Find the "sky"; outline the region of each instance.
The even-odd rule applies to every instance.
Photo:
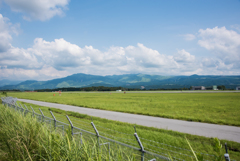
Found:
[[[138,74],[136,73],[161,75],[240,75],[240,0],[147,0],[30,0],[0,0],[0,80],[4,79],[13,80],[48,80],[63,77],[77,73],[101,75]]]

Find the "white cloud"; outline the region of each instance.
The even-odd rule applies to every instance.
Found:
[[[203,74],[205,73],[205,75],[239,75],[240,73],[239,68],[235,68],[234,65],[235,64],[225,64],[221,59],[215,58],[204,58],[201,62],[201,68],[203,69],[204,73],[201,74]]]
[[[147,48],[143,44],[139,44],[135,47],[136,46],[129,46],[125,48],[121,47],[116,47],[112,46],[105,52],[95,49],[91,46],[86,46],[82,48],[74,44],[72,44],[63,39],[56,39],[50,43],[46,41],[41,38],[37,38],[34,42],[34,46],[27,50],[41,57],[41,61],[49,65],[51,64],[55,69],[62,70],[70,67],[91,66],[96,66],[111,67],[122,66],[126,65],[130,62],[140,66],[144,66],[146,68],[165,66],[172,64],[174,66],[175,62],[171,56],[167,56],[158,53],[158,51]]]
[[[178,54],[175,54],[174,56],[174,60],[177,62],[189,63],[193,63],[195,60],[195,56],[190,54],[190,53],[186,51],[183,49],[182,50],[178,50]]]
[[[185,40],[190,41],[195,39],[197,37],[195,35],[191,34],[185,34],[184,37]]]
[[[206,30],[200,29],[199,31],[199,35],[201,39],[201,40],[198,41],[198,44],[203,47],[212,52],[217,58],[221,60],[224,64],[233,68],[239,68],[240,54],[240,34],[239,34],[235,31],[231,30],[227,30],[224,26],[220,28],[216,27],[212,29],[208,28]]]
[[[137,46],[138,47],[130,46],[126,47],[125,50],[127,58],[138,65],[142,66],[146,68],[156,67],[157,68],[170,66],[171,65],[176,66],[175,62],[172,57],[173,56],[169,56],[162,54],[161,54],[157,51],[146,47],[142,44],[138,43]]]
[[[82,72],[92,74],[104,75],[109,74],[137,73],[160,74],[178,74],[189,70],[189,67],[180,61],[179,62],[175,61],[174,57],[161,54],[158,51],[148,48],[142,44],[137,44],[137,46],[117,47],[112,46],[107,51],[103,52],[90,46],[86,46],[82,48],[75,44],[72,44],[63,39],[56,39],[50,42],[46,41],[41,38],[35,38],[33,47],[26,49],[12,47],[1,55],[0,67],[1,65],[0,73],[6,76],[6,70],[12,77],[18,69],[22,75],[24,69],[26,72],[23,76],[29,75],[28,78],[32,79],[33,76],[36,79],[59,77],[59,75],[65,76],[67,72],[69,74]],[[183,55],[185,61],[192,61],[192,55],[184,50],[178,52]],[[18,73],[18,77],[20,77]]]
[[[50,19],[55,16],[61,16],[64,14],[63,10],[67,9],[67,6],[70,0],[4,0],[10,7],[12,11],[24,13],[24,14],[23,18],[27,20],[39,20],[44,21]]]
[[[215,74],[223,71],[228,72],[227,70],[232,70],[233,66],[227,65],[220,61],[215,62],[211,60],[199,61],[196,60],[195,56],[183,49],[178,51],[177,55],[171,56],[161,54],[157,51],[147,47],[140,43],[135,46],[119,47],[110,47],[107,51],[103,52],[90,46],[86,46],[82,48],[75,44],[72,44],[63,39],[56,39],[50,42],[46,41],[41,38],[36,38],[32,47],[27,49],[21,49],[13,47],[6,52],[4,59],[1,57],[0,66],[1,66],[0,73],[3,76],[9,75],[9,77],[13,77],[16,73],[16,78],[24,77],[28,79],[49,79],[61,77],[75,73],[82,73],[102,75],[116,74],[137,73],[173,75],[206,74],[209,69]],[[19,73],[15,72],[19,70]]]
[[[44,65],[43,68],[37,70],[35,69],[31,69],[13,68],[9,68],[11,69],[5,68],[0,69],[0,73],[1,77],[0,78],[2,79],[19,80],[27,80],[25,79],[32,80],[47,80],[51,79],[64,77],[69,75],[70,73],[66,71],[59,71],[54,68],[53,67]]]
[[[0,14],[0,52],[2,52],[7,51],[10,47],[11,49],[11,43],[10,43],[12,39],[12,38],[11,34],[16,33],[14,34],[18,34],[19,23],[14,25],[10,23],[8,18],[2,16],[2,14]]]
[[[240,25],[236,24],[237,25],[231,25],[231,29],[232,28],[240,32]]]
[[[29,49],[25,49],[12,47],[11,48],[6,51],[7,52],[2,52],[0,56],[0,65],[9,68],[13,68],[30,69],[38,69],[43,67],[43,62],[39,61],[39,58],[34,54],[29,51]]]
[[[34,54],[38,56],[39,56],[39,60],[45,64],[48,64],[59,70],[70,67],[75,67],[89,64],[90,62],[89,58],[84,56],[83,50],[78,46],[74,44],[72,44],[68,42],[63,39],[55,39],[54,41],[50,42],[45,41],[41,38],[36,38],[34,41],[34,45],[29,51]]]
[[[201,64],[202,62],[202,66],[210,68],[209,67],[211,68],[212,67],[216,68],[215,67],[217,66],[218,62],[216,59],[208,58],[203,58]]]
[[[11,45],[12,34],[17,33],[17,27],[11,24],[8,19],[0,15],[0,42],[0,79],[6,78],[11,79],[27,79],[44,80],[62,77],[76,73],[82,73],[102,75],[116,74],[139,73],[149,74],[172,75],[206,74],[240,74],[239,69],[239,34],[234,31],[230,31],[225,28],[218,28],[202,30],[199,30],[201,40],[199,40],[199,44],[203,47],[213,52],[218,57],[214,58],[208,58],[198,59],[193,55],[184,49],[178,50],[176,54],[172,56],[160,53],[156,50],[147,47],[140,43],[135,46],[129,46],[125,47],[113,46],[109,47],[106,51],[102,51],[91,46],[87,46],[81,47],[75,44],[69,42],[62,38],[51,41],[47,41],[42,38],[36,38],[32,47],[26,49],[22,48],[18,48]],[[236,60],[229,59],[233,57]]]

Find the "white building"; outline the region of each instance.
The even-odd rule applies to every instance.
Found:
[[[192,90],[204,90],[207,89],[203,86],[192,86]]]
[[[123,90],[116,90],[116,92],[121,92]]]

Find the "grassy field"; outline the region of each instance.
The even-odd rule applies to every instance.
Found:
[[[76,138],[72,139],[70,131],[65,135],[61,135],[55,131],[50,131],[49,125],[40,122],[35,118],[31,117],[31,115],[23,115],[19,112],[13,109],[7,108],[0,104],[0,111],[1,109],[0,118],[0,160],[14,160],[37,161],[42,161],[47,160],[51,161],[68,160],[97,161],[108,160],[109,156],[101,152],[103,151],[98,152],[97,142],[90,143],[83,139],[83,144],[79,144]],[[130,156],[125,156],[123,151],[114,151],[116,152],[111,151],[111,154],[115,154],[116,158],[120,158],[124,157],[124,160],[134,161],[134,157],[129,155]],[[112,157],[111,160],[115,160]]]
[[[54,97],[53,94],[55,93],[47,92],[30,93],[22,92],[17,93],[9,93],[8,95],[13,97],[29,99],[50,102],[72,105],[84,107],[100,109],[130,113],[148,115],[152,116],[169,118],[209,123],[231,125],[236,126],[240,126],[240,93],[125,93],[127,94],[119,93],[111,93],[107,92],[91,93],[84,92],[80,93],[62,93],[60,97],[56,92]]]
[[[213,138],[209,138],[181,133],[167,130],[147,127],[136,125],[137,132],[146,150],[150,151],[153,150],[157,153],[163,155],[170,155],[173,157],[180,158],[186,160],[191,160],[189,156],[193,156],[187,143],[186,138],[189,140],[194,150],[200,153],[203,153],[204,159],[213,160],[214,157],[206,155],[205,154],[217,155],[220,153],[216,151],[215,146],[216,142]],[[47,107],[43,107],[36,105],[24,103],[29,107],[31,105],[35,111],[40,114],[38,108],[41,108],[45,116],[51,117],[50,110],[54,112],[56,119],[63,122],[68,123],[65,115],[68,115],[72,121],[74,126],[79,127],[86,130],[95,133],[90,123],[92,119],[100,134],[100,135],[137,147],[139,147],[133,135],[135,131],[134,129],[134,125],[126,123],[93,117],[76,113]],[[229,152],[232,160],[240,160],[240,144],[238,143],[224,140],[220,140],[222,144],[227,143],[230,149]],[[221,157],[224,153],[224,146],[220,151]]]
[[[212,138],[209,138],[187,134],[166,130],[147,127],[136,125],[137,132],[146,150],[150,151],[154,150],[156,153],[164,155],[164,154],[179,158],[186,160],[192,160],[187,156],[192,156],[190,149],[186,141],[186,137],[189,140],[194,150],[200,153],[203,153],[204,159],[213,160],[213,156],[204,155],[207,154],[217,155],[220,153],[216,151],[215,143],[217,142]],[[55,117],[62,122],[69,123],[64,115],[68,115],[72,121],[74,125],[81,128],[94,133],[94,131],[90,123],[92,119],[96,126],[99,131],[100,135],[137,147],[139,147],[133,135],[135,131],[134,130],[133,124],[124,123],[110,120],[93,117],[72,112],[51,108],[43,107],[31,104],[24,103],[29,107],[30,105],[34,108],[35,112],[39,112],[38,108],[41,108],[45,116],[51,117],[49,110],[54,112]],[[130,97],[123,94],[113,94],[105,93],[107,94],[99,93],[64,93],[60,96],[57,95],[53,96],[53,93],[9,93],[9,95],[16,97],[22,96],[34,98],[34,97],[39,99],[45,95],[48,95],[47,99],[54,99],[58,101],[64,101],[61,99],[68,99],[72,96],[80,98],[83,100],[83,98],[91,97],[97,99],[105,98],[111,98],[116,100],[120,100],[120,98],[125,98]],[[227,143],[230,150],[229,152],[232,160],[240,160],[240,144],[238,143],[224,140],[220,140],[222,144]],[[224,153],[224,148],[219,149],[222,157]],[[133,96],[138,97],[143,95],[140,94],[134,94],[131,96],[134,98]],[[87,100],[90,101],[90,98]]]

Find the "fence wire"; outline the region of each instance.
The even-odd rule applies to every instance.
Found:
[[[134,156],[135,160],[139,160],[143,161],[150,160],[148,161],[163,160],[170,160],[170,155],[173,160],[179,161],[189,160],[193,160],[194,156],[192,154],[191,150],[178,147],[171,145],[165,144],[139,137],[137,135],[125,133],[110,129],[99,125],[95,126],[93,122],[88,122],[78,119],[71,117],[69,118],[68,116],[64,117],[60,114],[50,112],[52,117],[52,118],[45,116],[39,108],[40,114],[35,112],[32,107],[28,108],[26,105],[22,106],[23,105],[17,103],[17,98],[9,97],[2,97],[2,102],[5,106],[10,107],[21,114],[25,115],[31,115],[36,118],[40,122],[42,122],[48,125],[48,127],[51,131],[54,130],[64,136],[69,129],[73,137],[79,141],[81,145],[83,140],[89,142],[93,144],[97,141],[99,149],[103,155],[109,156],[109,160],[119,160],[120,156],[121,160],[126,160],[130,156]],[[214,155],[204,153],[200,153],[205,156],[206,160],[213,160]],[[113,135],[115,133],[121,134],[121,137]],[[109,135],[108,131],[114,132]],[[144,143],[142,145],[141,139]],[[57,119],[53,116],[56,115]],[[100,129],[100,131],[97,130]]]

